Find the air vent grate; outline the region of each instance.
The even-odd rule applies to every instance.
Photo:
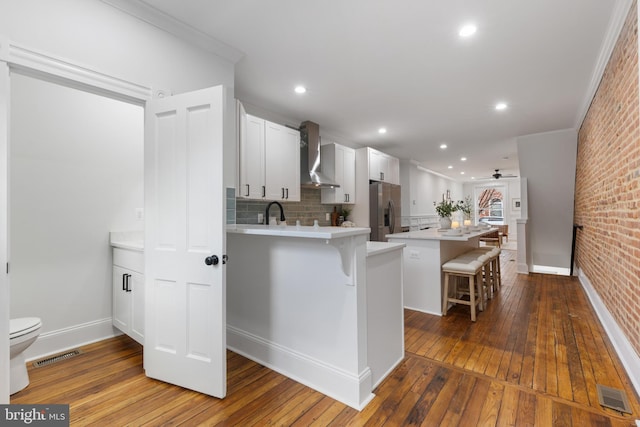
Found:
[[[601,405],[615,410],[624,413],[632,414],[629,402],[623,390],[613,388],[597,384],[597,390],[599,402]]]
[[[77,350],[72,350],[64,353],[40,360],[33,363],[33,366],[37,368],[45,366],[64,360],[68,359],[81,354],[81,351],[76,349]]]

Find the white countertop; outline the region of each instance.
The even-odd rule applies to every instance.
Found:
[[[237,225],[227,225],[227,233],[238,234],[245,234],[267,236],[292,237],[297,237],[321,239],[331,239],[362,235],[367,235],[371,232],[369,228],[344,227],[324,227],[302,226],[289,225],[285,226],[279,225]]]
[[[435,240],[466,241],[470,240],[472,238],[482,236],[497,231],[497,228],[491,228],[483,229],[480,231],[472,231],[466,234],[464,233],[460,235],[448,235],[447,233],[434,228],[435,229],[430,229],[391,234],[385,236],[389,239],[397,239],[420,240]]]
[[[367,251],[367,257],[378,255],[386,253],[393,251],[400,250],[407,245],[404,243],[382,242],[372,241],[366,241]]]
[[[144,236],[142,231],[128,231],[126,232],[110,232],[110,245],[114,247],[131,250],[140,251],[144,251]]]

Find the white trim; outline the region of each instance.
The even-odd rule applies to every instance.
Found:
[[[615,350],[623,365],[637,393],[640,394],[640,357],[636,352],[622,330],[617,323],[607,308],[588,278],[581,269],[578,269],[578,277],[606,333],[613,345]]]
[[[548,274],[559,275],[569,276],[570,270],[569,268],[564,268],[560,267],[550,266],[532,265],[531,272],[536,273]]]
[[[61,58],[52,56],[17,44],[0,35],[0,60],[7,62],[13,71],[43,79],[62,83],[75,87],[131,102],[140,103],[152,98],[153,92],[151,88],[111,76]]]
[[[0,271],[0,379],[0,404],[9,404],[10,387],[9,382],[10,371],[9,338],[9,303],[10,297],[8,276],[5,267],[8,261],[8,168],[9,150],[8,146],[10,121],[9,117],[10,75],[8,66],[0,61],[0,192],[0,268],[5,271]],[[0,38],[0,55],[4,47]]]
[[[153,26],[169,33],[189,43],[235,64],[246,55],[243,52],[175,18],[144,2],[137,0],[100,0],[104,3]]]
[[[112,318],[106,318],[41,334],[38,338],[24,353],[27,360],[33,360],[66,351],[73,348],[110,338],[122,334],[119,330],[115,329],[112,325]]]
[[[602,77],[623,27],[632,4],[632,0],[616,0],[609,24],[608,29],[603,42],[584,98],[576,116],[574,128],[579,129],[591,105],[593,99],[600,84]]]
[[[227,348],[256,362],[314,389],[359,411],[367,405],[375,395],[371,392],[372,373],[368,366],[360,375],[355,375],[259,337],[234,327],[227,325]]]

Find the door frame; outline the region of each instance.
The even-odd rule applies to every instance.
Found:
[[[10,134],[10,90],[11,74],[16,73],[111,98],[142,106],[154,96],[164,96],[166,91],[160,90],[154,91],[151,87],[128,81],[93,70],[72,62],[37,51],[13,42],[0,34],[0,129],[5,129],[5,133],[0,133],[0,265],[3,270],[8,263],[8,228],[9,224],[8,211],[8,185]],[[9,310],[10,306],[9,275],[0,273],[0,404],[10,404],[9,377],[10,373],[9,362]]]

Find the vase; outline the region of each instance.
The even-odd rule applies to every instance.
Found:
[[[450,217],[441,217],[439,221],[440,221],[440,228],[443,229],[449,229],[451,228],[451,224],[452,222]]]

